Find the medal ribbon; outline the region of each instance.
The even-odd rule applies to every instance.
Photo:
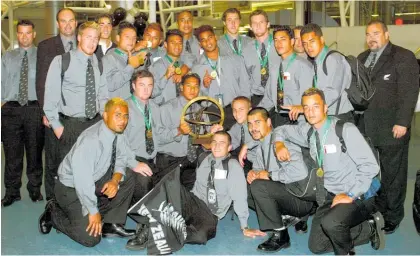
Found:
[[[242,55],[242,45],[240,36],[238,36],[238,40],[237,38],[238,44],[238,51],[236,51],[233,45],[233,42],[231,42],[227,34],[224,35],[224,36],[233,52],[237,54],[238,55]]]
[[[267,67],[266,66],[268,61],[268,57],[272,43],[273,39],[272,35],[270,34],[269,36],[268,45],[266,49],[266,56],[265,54],[264,59],[261,58],[261,54],[257,54],[260,62],[261,68]],[[257,53],[260,53],[259,46],[257,40],[255,40],[255,47],[257,51]]]
[[[328,51],[328,47],[326,46],[325,45],[320,56],[318,60],[319,61],[314,60],[317,62],[317,66],[320,67],[319,65],[321,64],[321,66],[325,58]],[[317,86],[318,76],[315,72],[314,77],[314,85],[315,89]]]
[[[175,68],[178,68],[180,66],[178,61],[174,61],[176,62],[174,63],[173,59],[166,54],[165,57],[168,61],[169,63],[174,65]]]
[[[325,144],[328,133],[330,129],[331,123],[331,121],[329,117],[327,117],[326,124],[326,130],[322,139],[321,144],[321,152],[318,152],[319,149],[315,145],[316,151],[316,155],[318,166],[318,168],[323,168],[324,152],[322,149],[323,149]]]
[[[280,89],[282,91],[283,91],[284,85],[284,80],[282,79],[284,79],[283,75],[284,77],[284,72],[287,72],[288,68],[289,68],[296,58],[297,54],[295,53],[293,53],[290,59],[290,60],[287,65],[286,68],[282,74],[281,72],[278,78]]]
[[[136,97],[132,94],[131,97],[136,106],[140,111],[144,118],[145,122],[146,130],[151,130],[151,119],[152,117],[151,112],[151,108],[148,108],[148,113],[147,123],[146,120],[144,111],[141,107]]]

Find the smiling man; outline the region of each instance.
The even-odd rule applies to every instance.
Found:
[[[123,133],[127,125],[129,117],[128,105],[122,98],[113,98],[106,103],[103,120],[84,131],[78,138],[76,143],[60,165],[55,187],[56,199],[50,200],[47,204],[44,211],[39,220],[39,231],[43,234],[48,234],[53,227],[62,232],[78,243],[88,247],[93,247],[101,241],[101,237],[129,237],[135,234],[134,230],[126,230],[123,226],[126,220],[127,213],[132,197],[135,180],[126,177],[125,167],[127,166],[147,177],[152,174],[145,170],[143,164],[137,162],[134,158],[127,139]]]
[[[96,22],[99,24],[100,28],[100,38],[97,49],[96,49],[95,53],[98,59],[104,58],[102,57],[107,54],[108,51],[118,46],[111,40],[111,33],[113,28],[112,23],[113,19],[111,15],[109,14],[101,14],[96,18]]]
[[[77,39],[79,43],[76,49],[66,53],[68,59],[68,68],[61,77],[63,61],[65,55],[55,57],[48,72],[46,83],[44,111],[56,137],[60,140],[59,144],[60,162],[70,150],[73,145],[82,131],[91,126],[100,120],[108,97],[108,91],[105,79],[101,74],[98,64],[98,60],[94,54],[99,40],[99,25],[94,22],[85,22],[79,27]]]

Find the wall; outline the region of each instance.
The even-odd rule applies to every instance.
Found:
[[[326,41],[326,45],[329,45],[336,41],[337,43],[337,48],[334,46],[331,48],[337,49],[345,54],[350,55],[356,56],[368,48],[365,43],[365,26],[357,26],[355,27],[334,27],[322,28],[324,36]],[[409,25],[397,26],[393,25],[388,27],[390,34],[390,39],[392,43],[401,46],[410,50],[414,52],[420,47],[420,23],[415,25]],[[416,58],[420,58],[419,53]]]

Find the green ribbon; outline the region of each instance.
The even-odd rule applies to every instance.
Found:
[[[328,47],[324,45],[323,50],[322,49],[321,54],[319,58],[318,57],[318,62],[316,59],[318,70],[321,67],[322,67],[322,65],[328,51]],[[314,86],[312,87],[316,88],[317,86],[318,77],[317,74],[314,74]],[[321,63],[321,66],[320,65]]]
[[[284,72],[287,72],[288,68],[289,68],[296,58],[297,54],[295,53],[293,53],[290,60],[287,65],[285,70],[280,74],[278,78],[280,89],[282,91],[283,91],[284,85],[283,76]]]
[[[177,68],[180,66],[178,61],[174,61],[176,62],[174,63],[173,59],[166,54],[165,57],[168,61],[170,64],[174,64],[174,67]]]
[[[146,121],[146,117],[144,111],[141,107],[136,97],[132,94],[131,97],[136,106],[140,111],[144,118],[145,122],[146,130],[151,130],[151,119],[152,117],[151,112],[151,108],[148,108],[148,114],[147,123]]]
[[[242,44],[240,36],[238,36],[238,40],[236,41],[240,42],[238,44],[238,51],[236,51],[233,45],[233,42],[231,42],[227,34],[224,35],[224,36],[230,47],[234,53],[238,55],[242,55]]]
[[[331,121],[329,117],[327,117],[326,124],[326,130],[323,137],[322,141],[320,142],[321,150],[322,151],[318,152],[319,149],[317,147],[315,142],[316,153],[316,157],[319,169],[320,167],[321,169],[323,165],[324,155],[324,151],[322,150],[324,147],[328,133],[330,129],[331,123]]]
[[[261,68],[266,67],[268,60],[268,54],[269,54],[273,39],[272,35],[270,34],[269,36],[268,45],[266,49],[266,56],[265,54],[264,59],[261,58],[261,54],[257,54],[260,62]],[[255,46],[257,53],[261,52],[259,50],[259,46],[257,40],[255,40]]]

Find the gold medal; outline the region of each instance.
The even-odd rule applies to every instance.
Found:
[[[217,77],[217,73],[214,69],[210,74],[213,79],[215,79]]]
[[[261,70],[261,75],[265,75],[267,72],[265,67],[264,66]]]
[[[152,139],[153,137],[152,130],[150,129],[146,131],[146,135],[147,139]]]
[[[278,95],[278,100],[282,100],[284,96],[284,92],[282,91],[278,91],[277,97]]]
[[[182,72],[180,67],[176,67],[175,72],[177,75],[180,75]]]
[[[323,177],[324,176],[324,172],[322,168],[318,168],[316,172],[317,176],[319,177]]]

